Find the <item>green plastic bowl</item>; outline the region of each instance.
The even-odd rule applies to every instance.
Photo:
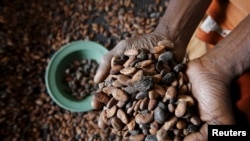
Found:
[[[91,102],[93,95],[90,95],[81,100],[78,100],[66,92],[65,89],[67,85],[63,83],[63,79],[65,70],[74,60],[89,59],[93,59],[97,61],[99,63],[100,59],[109,51],[106,48],[99,44],[95,42],[91,41],[79,40],[81,41],[75,41],[68,44],[64,46],[55,53],[52,57],[47,67],[45,77],[46,88],[50,96],[55,103],[61,107],[67,110],[69,110],[73,112],[85,112],[93,109],[91,105]]]

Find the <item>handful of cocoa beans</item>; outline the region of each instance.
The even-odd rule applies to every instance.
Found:
[[[98,123],[100,128],[111,128],[114,133],[123,137],[123,140],[148,141],[162,141],[169,140],[180,141],[187,135],[197,131],[200,128],[201,122],[195,107],[197,104],[191,93],[191,86],[184,72],[187,60],[185,57],[181,63],[176,62],[175,55],[173,51],[173,44],[166,40],[158,42],[158,45],[150,50],[140,49],[129,49],[124,52],[124,55],[118,56],[114,56],[111,61],[111,68],[110,73],[106,79],[103,82],[99,83],[99,87],[93,98],[92,104],[97,108],[102,108]]]

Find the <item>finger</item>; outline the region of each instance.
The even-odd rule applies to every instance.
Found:
[[[183,139],[183,141],[207,141],[208,139],[208,125],[206,124],[204,124],[201,128],[199,132],[194,133],[190,134]]]
[[[111,59],[113,56],[111,52],[108,53],[101,58],[98,69],[97,68],[96,74],[94,78],[94,82],[96,83],[100,83],[102,81],[108,76],[110,69],[110,65]]]

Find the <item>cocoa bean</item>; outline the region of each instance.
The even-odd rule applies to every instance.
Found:
[[[174,127],[176,124],[178,120],[177,117],[173,116],[169,119],[169,120],[164,123],[163,128],[163,129],[167,131]]]
[[[157,107],[156,107],[154,111],[154,120],[160,124],[163,124],[166,120],[168,117],[168,116],[167,112],[162,109],[163,108]]]
[[[107,116],[106,111],[102,111],[100,114],[100,117],[98,121],[98,125],[101,129],[105,129],[107,126],[108,121],[107,120]]]
[[[136,112],[140,109],[140,105],[143,99],[139,99],[135,105],[134,108],[135,113]]]
[[[137,93],[135,98],[138,99],[142,99],[148,97],[148,92],[142,91]]]
[[[106,106],[107,108],[111,108],[112,106],[116,105],[118,101],[112,97],[109,101]]]
[[[150,112],[145,112],[139,113],[135,116],[135,120],[137,124],[145,124],[150,123],[153,119],[153,114],[154,116],[153,111]]]
[[[130,136],[129,139],[131,141],[143,141],[145,137],[145,135],[143,134],[137,134],[139,135]]]
[[[176,107],[175,111],[175,115],[176,117],[180,117],[184,116],[185,112],[186,114],[187,107],[187,103],[184,101],[179,101]]]
[[[109,118],[113,117],[116,113],[118,108],[117,107],[115,104],[114,106],[113,106],[110,108],[106,108],[105,112],[106,110],[106,117]]]
[[[154,63],[154,61],[152,60],[145,60],[140,62],[139,62],[135,64],[135,67],[138,68],[145,68]]]
[[[131,82],[130,77],[129,77],[125,75],[119,75],[115,77],[117,78],[116,79],[122,84],[125,85],[129,85]]]
[[[128,122],[128,118],[126,114],[122,109],[118,109],[117,113],[117,117],[125,124],[129,123]]]
[[[158,46],[163,46],[170,49],[174,47],[174,45],[172,41],[168,40],[163,40],[158,42]]]
[[[119,101],[116,103],[117,107],[122,108],[125,106],[126,102],[127,101]]]
[[[116,100],[121,101],[128,101],[129,98],[127,94],[125,94],[127,93],[122,90],[117,88],[112,90],[112,95]]]
[[[177,92],[176,87],[172,86],[168,87],[164,96],[163,101],[163,102],[167,102],[168,100],[172,100],[172,101],[176,98],[177,94]]]
[[[149,102],[149,98],[146,97],[141,101],[140,106],[140,110],[144,110],[147,109]]]
[[[168,131],[162,128],[159,130],[158,129],[156,136],[158,141],[165,141],[169,136],[168,135]]]
[[[94,96],[91,102],[91,106],[95,109],[99,109],[103,107],[104,106],[103,103],[102,103],[98,100],[96,96]]]
[[[136,70],[136,68],[132,67],[128,67],[120,69],[120,73],[126,75],[132,75]]]
[[[116,56],[112,57],[111,62],[111,68],[115,67],[115,66],[124,64],[124,63],[127,59],[128,58],[124,55],[119,55],[121,56]]]
[[[167,85],[172,83],[173,82],[175,78],[175,74],[172,72],[171,72],[167,73],[167,74],[163,76],[162,81],[162,83],[167,84]]]
[[[155,54],[160,54],[164,52],[166,48],[164,47],[166,46],[160,45],[153,47],[150,51],[150,53]]]
[[[102,103],[107,104],[108,103],[110,98],[104,93],[101,91],[100,92],[96,92],[95,95],[96,100]]]
[[[112,82],[112,86],[115,87],[123,87],[124,85],[117,80],[115,80]]]
[[[78,112],[70,112],[54,104],[46,91],[44,79],[44,73],[51,55],[55,53],[61,46],[80,39],[92,40],[101,44],[110,49],[116,45],[121,40],[139,35],[136,31],[140,28],[140,34],[152,31],[156,25],[166,6],[162,1],[156,4],[144,3],[149,7],[146,11],[143,6],[138,5],[139,1],[133,1],[129,0],[123,1],[80,1],[78,0],[73,2],[67,1],[38,1],[25,4],[20,0],[14,1],[1,1],[0,15],[1,31],[1,60],[1,84],[3,84],[1,88],[1,106],[5,107],[0,113],[2,126],[7,127],[0,130],[1,137],[7,140],[82,140],[88,141],[115,140],[127,140],[126,131],[110,130],[111,124],[104,124],[105,129],[98,129],[98,124],[101,111],[107,105],[96,100],[95,95],[92,102],[98,110],[89,111],[84,113]],[[89,70],[89,67],[83,67],[79,65],[74,77],[64,79],[76,82],[68,83],[74,87],[76,92],[71,96],[77,99],[84,99],[84,93],[91,94],[97,90],[90,86],[94,84],[92,79],[95,73],[90,70],[90,79],[83,78],[82,71]],[[121,65],[130,57],[121,54],[110,66]],[[99,86],[100,90],[104,87],[111,86],[117,87],[119,85],[114,85],[115,78],[111,78]],[[64,68],[58,68],[59,73],[64,73]],[[90,63],[80,61],[76,66],[83,63]],[[152,55],[148,54],[148,59],[152,59]],[[108,95],[111,99],[113,95]],[[77,81],[79,84],[75,85]]]
[[[157,139],[155,135],[147,135],[145,139],[145,141],[157,141]]]
[[[156,84],[155,83],[154,88],[158,94],[160,94],[161,97],[164,97],[166,91],[164,87],[160,85]]]
[[[177,129],[182,129],[186,128],[186,122],[183,120],[178,120],[176,124]]]
[[[201,123],[201,121],[198,117],[194,116],[193,117],[192,116],[190,120],[191,122],[191,123],[197,126],[199,126]]]
[[[173,67],[175,68],[173,68],[176,73],[178,73],[184,70],[186,66],[184,63],[180,63],[175,66]]]
[[[187,127],[187,129],[189,133],[193,133],[197,131],[198,130],[198,126],[191,124],[190,123]]]
[[[153,82],[156,84],[160,83],[160,82],[162,78],[161,74],[155,74],[153,77]]]
[[[111,118],[111,124],[113,128],[117,130],[121,130],[124,126],[124,125],[119,118],[115,117]]]
[[[128,85],[130,86],[122,87],[122,91],[123,90],[129,95],[130,95],[134,94],[138,92],[136,88],[132,85]]]
[[[131,131],[135,129],[136,125],[135,119],[132,119],[127,125],[128,131]]]
[[[167,51],[163,53],[158,57],[158,61],[160,61],[164,63],[168,62],[174,59],[174,55],[173,52],[169,51]]]
[[[112,74],[118,74],[123,67],[124,66],[118,65],[116,65],[112,67],[109,73]]]
[[[168,105],[168,109],[170,113],[173,113],[175,111],[175,107],[173,103],[169,103]]]
[[[142,79],[143,75],[143,71],[141,70],[138,71],[133,75],[132,80],[131,80],[133,84],[136,82],[140,81]]]
[[[159,99],[157,98],[161,97],[159,93],[154,89],[152,91],[151,89],[148,93],[149,98],[152,99]]]
[[[106,86],[108,87],[103,87],[102,89],[102,93],[103,91],[106,95],[110,96],[111,95],[113,90],[118,88],[114,87],[115,86]]]
[[[156,99],[154,99],[150,98],[149,100],[148,107],[149,112],[150,111],[154,109],[157,105],[158,104],[158,100]]]
[[[134,86],[138,91],[145,92],[149,90],[153,87],[153,78],[149,76],[142,76],[142,78],[138,81],[134,83]]]
[[[145,60],[149,59],[149,55],[148,57],[149,51],[145,49],[141,49],[143,50],[140,50],[140,53],[135,57],[141,60]]]

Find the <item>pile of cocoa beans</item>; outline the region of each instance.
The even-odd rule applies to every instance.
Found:
[[[201,123],[196,107],[197,103],[191,93],[191,86],[184,72],[186,67],[187,60],[184,58],[182,62],[177,62],[173,51],[173,44],[167,40],[159,41],[156,46],[149,50],[143,49],[129,49],[124,52],[124,55],[118,56],[114,56],[111,61],[111,69],[109,74],[103,82],[99,83],[99,87],[93,98],[92,104],[97,108],[102,108],[98,122],[98,126],[103,129],[107,128],[111,128],[112,132],[123,137],[124,140],[147,141],[162,141],[169,140],[180,141],[186,136],[199,130]]]
[[[71,63],[65,70],[64,83],[66,83],[68,87],[65,90],[67,93],[71,95],[75,98],[79,100],[80,100],[91,94],[95,92],[98,88],[97,84],[95,84],[93,80],[98,66],[98,63],[93,59],[84,59],[80,60],[76,60]]]

